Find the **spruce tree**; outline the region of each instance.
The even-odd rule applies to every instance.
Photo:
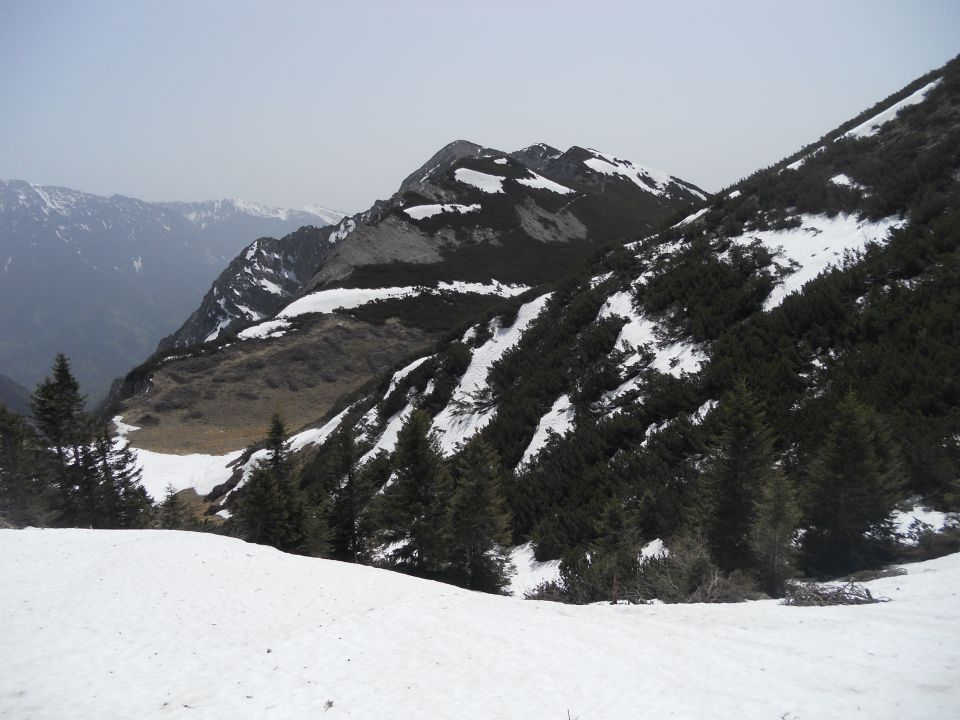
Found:
[[[188,529],[192,527],[189,509],[184,501],[179,497],[175,488],[172,484],[168,484],[165,490],[165,495],[158,508],[158,516],[160,528],[177,530]]]
[[[327,554],[327,506],[309,507],[299,485],[299,480],[290,465],[286,440],[286,427],[279,413],[274,413],[266,438],[266,457],[256,464],[246,485],[239,509],[238,522],[244,539],[254,543],[270,545],[286,552],[314,555]]]
[[[42,465],[38,461],[40,450],[34,433],[23,418],[0,404],[0,516],[16,525],[45,525],[49,520],[55,500]]]
[[[756,522],[756,504],[763,488],[771,483],[776,471],[776,458],[769,429],[764,421],[761,409],[743,381],[739,381],[721,400],[718,414],[719,430],[709,454],[701,480],[701,496],[699,504],[699,523],[715,560],[723,571],[754,568],[756,560],[751,534]]]
[[[331,515],[332,541],[334,556],[342,560],[357,561],[367,557],[366,538],[369,532],[369,521],[366,509],[374,493],[369,473],[366,469],[358,467],[359,454],[352,428],[343,427],[325,445],[326,457],[329,470],[333,476],[333,501]]]
[[[763,591],[774,597],[781,597],[784,592],[785,581],[790,574],[794,552],[792,542],[792,537],[799,521],[799,510],[792,482],[778,468],[766,477],[757,501],[752,536],[752,543],[758,577]]]
[[[852,394],[848,394],[838,404],[825,441],[810,470],[804,493],[804,516],[809,527],[803,537],[803,550],[809,567],[813,572],[824,575],[840,574],[878,563],[886,558],[887,547],[894,537],[892,514],[900,492],[902,477],[896,445],[885,431],[878,416]]]
[[[510,516],[503,493],[503,468],[499,457],[491,445],[478,436],[466,444],[458,455],[455,467],[456,488],[453,493],[446,518],[448,543],[447,549],[450,575],[455,583],[470,589],[499,593],[509,584],[510,567],[506,550],[510,541]]]
[[[89,421],[84,411],[85,398],[80,392],[79,384],[73,376],[66,355],[58,354],[55,359],[51,377],[46,378],[38,384],[31,398],[31,407],[34,420],[42,441],[53,453],[53,473],[59,490],[62,513],[61,520],[65,522],[83,522],[89,519],[89,506],[85,510],[79,506],[87,504],[77,497],[79,486],[85,482],[81,474],[84,468],[90,469],[88,453],[84,448],[90,441]]]
[[[143,528],[148,526],[152,520],[153,505],[148,494],[141,484],[142,470],[135,455],[126,442],[117,442],[103,427],[94,440],[92,451],[84,453],[90,464],[84,467],[82,475],[81,506],[84,510],[86,522],[92,527],[111,528]]]
[[[450,472],[439,448],[439,442],[431,432],[431,417],[423,410],[415,410],[401,428],[391,462],[394,480],[385,487],[380,504],[380,540],[385,547],[392,547],[389,560],[416,573],[436,576],[444,569],[446,556],[444,531],[451,486]]]

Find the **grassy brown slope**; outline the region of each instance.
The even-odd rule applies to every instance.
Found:
[[[123,415],[124,421],[142,428],[129,436],[135,446],[155,451],[179,454],[198,453],[221,454],[245,447],[262,438],[272,413],[279,410],[291,430],[320,420],[344,394],[351,393],[372,379],[386,373],[411,354],[431,346],[439,336],[390,321],[376,325],[341,316],[323,315],[306,322],[300,329],[285,336],[262,341],[235,342],[212,354],[167,361],[153,373],[149,389],[121,402],[117,411]]]

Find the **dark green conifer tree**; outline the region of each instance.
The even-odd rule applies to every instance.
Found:
[[[244,539],[254,543],[271,545],[283,551],[312,555],[324,555],[327,551],[326,507],[309,507],[299,486],[299,480],[290,465],[286,440],[286,427],[278,412],[272,416],[266,440],[266,457],[253,469],[240,504],[238,520]]]
[[[799,521],[799,510],[794,489],[791,482],[782,471],[776,469],[767,476],[759,492],[752,531],[752,543],[758,577],[763,591],[774,597],[780,597],[784,594],[785,583],[791,572],[794,553],[792,539]]]
[[[367,558],[366,538],[370,531],[367,507],[375,492],[368,471],[357,466],[360,456],[352,429],[344,426],[328,442],[325,447],[327,467],[333,478],[331,525],[333,555],[340,559],[355,562]]]
[[[503,493],[503,468],[498,455],[491,445],[477,436],[466,444],[457,457],[454,474],[456,483],[446,518],[448,542],[447,548],[450,578],[457,584],[470,589],[496,593],[501,593],[509,582],[510,566],[506,550],[510,542],[510,516]]]
[[[446,552],[445,539],[446,518],[451,488],[451,477],[447,464],[440,451],[437,439],[431,432],[431,416],[422,410],[415,410],[399,432],[396,448],[392,456],[393,481],[386,486],[381,497],[379,512],[380,541],[383,546],[392,547],[388,560],[415,573],[435,576],[445,569]]]
[[[86,523],[92,527],[109,528],[145,528],[151,523],[153,506],[149,496],[141,484],[142,472],[136,457],[126,442],[116,443],[104,427],[97,435],[91,448],[81,453],[86,459],[82,474],[81,506],[84,510]]]
[[[764,421],[761,409],[743,381],[739,381],[721,400],[717,415],[719,431],[708,457],[702,477],[698,520],[716,562],[722,570],[751,569],[757,564],[751,534],[756,522],[756,504],[762,489],[770,483],[777,469],[770,431]]]
[[[55,359],[51,377],[46,378],[36,387],[31,400],[32,414],[43,444],[52,450],[53,474],[59,490],[62,515],[60,520],[67,523],[89,521],[89,508],[83,509],[82,495],[78,497],[79,486],[85,482],[81,474],[89,465],[88,453],[84,449],[91,437],[88,419],[84,411],[85,398],[80,392],[79,384],[73,376],[68,359],[64,354],[58,354]]]
[[[168,484],[165,495],[158,508],[158,520],[161,528],[177,530],[193,528],[195,524],[191,520],[189,509],[186,504],[178,495],[174,485]]]
[[[811,468],[803,496],[805,521],[809,526],[803,537],[803,551],[810,571],[822,575],[841,574],[884,561],[894,532],[892,514],[900,493],[902,474],[895,444],[885,431],[878,416],[852,394],[848,394],[838,404],[824,443]]]
[[[40,452],[34,432],[21,416],[8,410],[0,403],[0,516],[16,525],[45,525],[50,521],[51,511],[55,504],[55,495],[41,464],[38,460]]]

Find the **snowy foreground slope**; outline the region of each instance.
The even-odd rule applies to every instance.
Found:
[[[871,591],[891,597],[892,603],[861,607],[789,608],[772,601],[716,606],[566,606],[481,595],[372,568],[286,555],[271,549],[213,535],[158,531],[0,530],[0,619],[5,636],[0,648],[0,717],[21,718],[481,718],[632,718],[955,718],[960,707],[960,556],[909,566],[909,575],[870,582]]]

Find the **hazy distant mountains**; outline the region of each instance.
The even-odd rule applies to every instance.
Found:
[[[41,186],[15,180],[0,183],[0,371],[29,388],[45,375],[56,352],[68,353],[85,392],[93,398],[103,395],[112,379],[150,354],[159,339],[173,330],[196,305],[211,282],[236,253],[258,236],[282,236],[304,225],[322,226],[339,220],[343,215],[320,207],[276,209],[236,199],[190,203],[152,203],[117,195],[105,197],[65,188]]]

